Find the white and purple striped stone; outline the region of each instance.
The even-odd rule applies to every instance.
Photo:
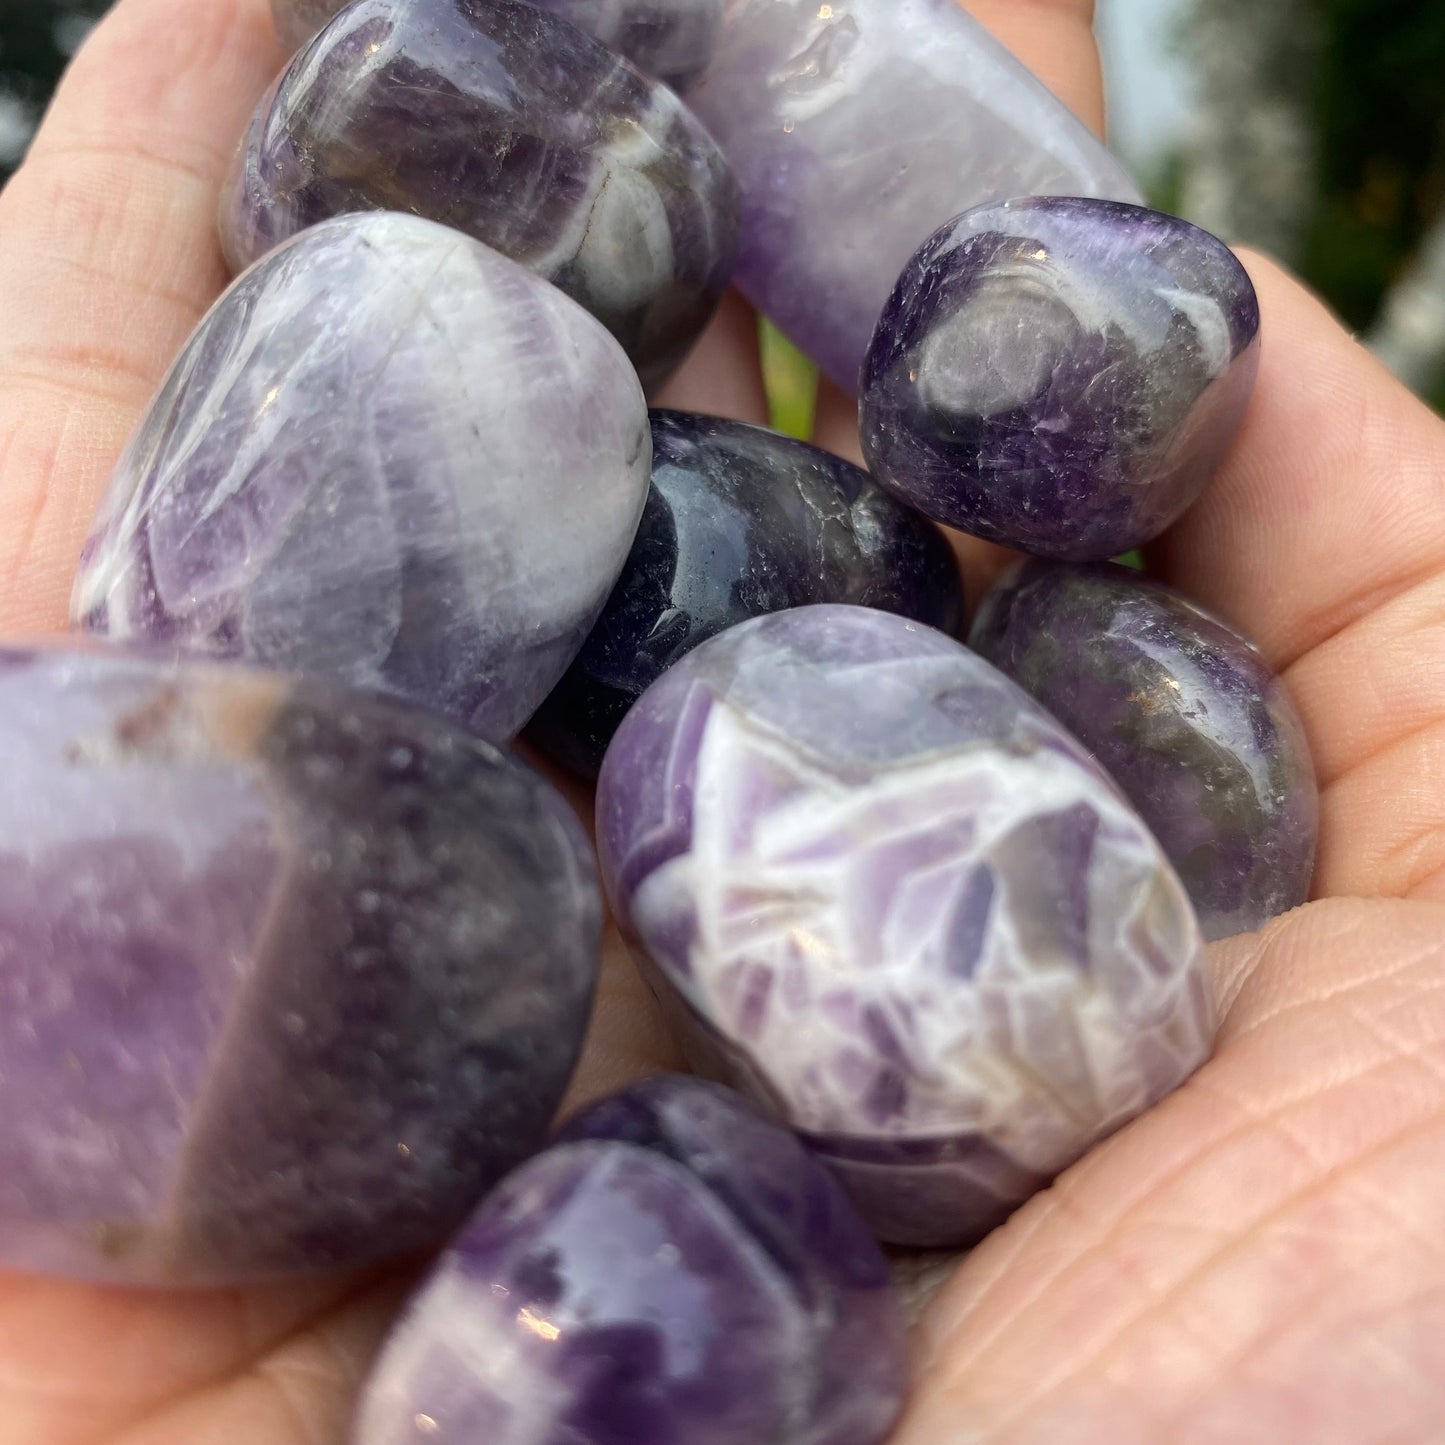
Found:
[[[622,927],[649,960],[683,1030],[695,1067],[724,1076],[783,1117],[841,1173],[874,1229],[894,1243],[970,1244],[1089,1147],[1180,1084],[1208,1056],[1214,1024],[1199,929],[1184,891],[1153,837],[1081,746],[1017,687],[951,638],[896,617],[855,607],[818,606],[749,621],[689,653],[641,698],[620,727],[602,769],[596,814],[604,880]]]

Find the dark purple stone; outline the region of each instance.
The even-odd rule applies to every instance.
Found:
[[[1200,936],[1188,899],[1155,840],[1081,746],[1012,682],[951,638],[901,618],[861,607],[816,606],[750,620],[696,648],[649,689],[620,726],[600,775],[596,818],[603,875],[620,925],[641,954],[697,1070],[729,1080],[795,1128],[839,1173],[874,1230],[893,1243],[971,1244],[1099,1139],[1177,1086],[1208,1056],[1214,1023]]]
[[[599,954],[600,901],[587,844],[564,802],[527,768],[444,721],[395,703],[231,666],[163,663],[108,648],[5,653],[0,672],[0,1104],[0,1261],[11,1267],[133,1285],[220,1283],[361,1264],[436,1243],[455,1229],[488,1186],[541,1143],[581,1046]]]
[[[881,1445],[900,1409],[906,1380],[904,1320],[883,1258],[835,1180],[794,1138],[715,1085],[672,1076],[648,1081],[594,1107],[570,1125],[557,1145],[519,1170],[495,1192],[440,1261],[396,1328],[364,1393],[352,1437],[354,1445],[564,1445]]]
[[[1032,562],[1011,571],[988,596],[975,624],[970,644],[1059,718],[1109,770],[1169,854],[1211,940],[1247,932],[1309,899],[1318,830],[1318,791],[1304,730],[1281,682],[1248,641],[1186,598],[1125,568]]]
[[[605,324],[627,351],[646,385],[657,385],[678,365],[711,316],[729,280],[737,248],[737,195],[726,161],[703,127],[670,89],[646,77],[577,27],[522,0],[361,0],[345,9],[295,61],[261,103],[223,198],[220,229],[229,261],[238,270],[307,226],[346,211],[385,209],[414,213],[464,231],[551,281]]]
[[[1151,540],[1182,514],[1198,496],[1234,440],[1258,371],[1259,312],[1254,290],[1242,266],[1222,242],[1180,219],[1117,202],[1070,198],[1032,198],[978,207],[947,224],[926,243],[905,269],[878,323],[862,377],[862,445],[874,474],[901,499],[942,523],[1034,554],[1075,561],[1105,560]]]
[[[643,519],[623,574],[579,656],[532,721],[528,736],[552,757],[585,776],[595,776],[614,731],[634,702],[665,670],[709,637],[751,617],[814,603],[851,603],[891,611],[952,633],[962,621],[963,597],[956,560],[937,528],[884,493],[863,470],[821,450],[756,426],[680,412],[652,412],[653,479]]]

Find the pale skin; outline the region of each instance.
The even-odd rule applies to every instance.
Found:
[[[1287,677],[1312,739],[1323,786],[1323,838],[1315,902],[1262,932],[1215,947],[1211,962],[1224,1020],[1215,1057],[1183,1090],[1088,1156],[955,1267],[916,1327],[916,1386],[894,1445],[1129,1445],[1424,1444],[1445,1438],[1445,627],[1445,426],[1388,376],[1305,291],[1268,261],[1250,257],[1267,334],[1259,389],[1238,445],[1204,501],[1154,550],[1154,569],[1249,632]],[[254,102],[282,63],[264,0],[122,0],[78,57],[27,163],[0,199],[0,635],[18,638],[62,630],[74,563],[115,458],[171,359],[226,281],[212,225],[221,175]],[[0,1274],[0,1445],[340,1445],[351,1400],[407,1281],[402,1276],[195,1293],[113,1291]],[[1094,126],[1103,121],[1089,0],[976,0],[970,8]],[[576,1098],[676,1062],[616,940]],[[752,420],[765,415],[750,314],[731,301],[665,401]],[[830,393],[820,415],[820,443],[856,456],[853,406]],[[976,593],[996,554],[961,543]]]

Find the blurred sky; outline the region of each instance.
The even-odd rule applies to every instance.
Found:
[[[1175,51],[1171,33],[1189,0],[1098,0],[1098,31],[1104,52],[1109,94],[1111,141],[1129,165],[1145,179],[1155,171],[1186,125],[1191,102],[1189,67]]]

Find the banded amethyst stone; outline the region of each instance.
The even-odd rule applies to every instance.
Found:
[[[541,1143],[580,1047],[600,952],[600,899],[588,846],[563,800],[525,767],[442,720],[392,702],[237,667],[170,663],[75,646],[0,654],[0,1144],[0,1258],[7,1266],[135,1285],[222,1283],[364,1263],[432,1244],[456,1228],[488,1186]]]
[[[309,225],[344,212],[382,209],[410,212],[457,228],[523,264],[579,302],[618,338],[648,386],[659,384],[679,364],[714,311],[730,277],[737,245],[737,196],[733,179],[714,141],[670,89],[652,81],[566,20],[519,0],[359,0],[344,10],[294,62],[262,101],[222,199],[221,230],[226,254],[236,270]]]
[[[1074,561],[1106,560],[1154,539],[1195,501],[1233,441],[1253,388],[1258,365],[1259,308],[1248,274],[1224,244],[1186,221],[1141,208],[1079,198],[1031,198],[975,209],[934,234],[903,272],[878,324],[863,374],[861,423],[864,452],[875,475],[901,499],[939,521],[1034,554]]]
[[[535,5],[565,18],[631,61],[640,70],[677,88],[683,85],[705,66],[715,46],[724,0],[530,0]],[[300,49],[345,4],[347,0],[271,0],[279,37],[290,52]]]
[[[852,393],[878,316],[909,256],[946,219],[974,205],[1025,194],[1101,195],[1133,202],[1139,195],[1126,174],[1079,120],[953,0],[728,0],[721,37],[712,63],[686,96],[727,154],[743,194],[743,239],[736,276],[741,289],[840,385]]]
[[[878,611],[824,605],[752,620],[708,642],[670,669],[626,717],[604,762],[596,808],[603,877],[622,928],[649,958],[698,1069],[725,1077],[785,1118],[839,1172],[874,1229],[890,1242],[939,1245],[973,1243],[1092,1144],[1177,1086],[1208,1056],[1214,1023],[1198,928],[1184,892],[1152,836],[1081,747],[1013,683],[945,635]]]
[[[906,1378],[903,1320],[885,1260],[835,1180],[792,1137],[716,1086],[676,1076],[652,1080],[600,1105],[575,1123],[558,1146],[524,1166],[490,1198],[424,1283],[388,1342],[363,1396],[352,1436],[353,1445],[734,1445],[881,1445],[900,1407]]]
[[[1305,732],[1284,688],[1252,644],[1188,599],[1123,568],[1029,562],[1003,577],[986,599],[970,639],[972,646],[1029,692],[1080,739],[1118,782],[1174,862],[1209,940],[1250,931],[1309,899],[1318,830],[1318,792]]]
[[[684,412],[652,412],[653,482],[632,552],[600,620],[576,660],[533,720],[528,736],[556,759],[584,776],[595,776],[613,734],[632,703],[670,666],[704,640],[750,617],[817,602],[853,603],[889,610],[953,633],[962,621],[963,597],[955,556],[934,525],[894,501],[861,469],[818,449],[758,427]]]
[[[607,332],[559,292],[471,239],[416,217],[375,213],[340,218],[310,231],[242,276],[209,313],[170,374],[119,466],[77,579],[72,616],[90,630],[162,642],[397,693],[455,716],[494,740],[513,736],[560,677],[592,627],[626,558],[645,499],[651,459],[645,403],[634,372]]]

